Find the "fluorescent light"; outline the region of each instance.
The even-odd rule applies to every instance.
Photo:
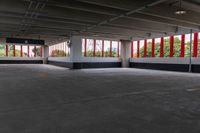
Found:
[[[186,14],[186,11],[184,10],[179,10],[174,13],[177,15],[181,15]]]
[[[95,34],[92,36],[97,37],[100,35]]]
[[[182,9],[182,1],[180,0],[179,2],[180,6],[179,4],[179,10],[175,11],[174,13],[177,15],[182,15],[186,13],[186,11]]]

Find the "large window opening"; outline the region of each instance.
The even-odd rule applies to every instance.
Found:
[[[148,39],[147,42],[147,57],[152,57],[152,39]]]
[[[119,41],[109,40],[101,40],[97,39],[99,40],[93,39],[82,39],[82,56],[87,57],[119,57],[120,55],[120,43]]]
[[[61,42],[63,43],[59,43],[54,45],[49,46],[49,56],[52,57],[66,57],[70,55],[70,49],[68,45],[67,46],[67,42]],[[42,54],[41,49],[40,47],[36,47],[37,55],[38,56]]]
[[[174,48],[173,46],[174,55],[172,56],[176,57],[180,57],[181,53],[181,35],[176,35],[178,36],[174,36]]]
[[[160,57],[160,54],[161,50],[160,52],[161,48],[161,39],[159,38],[155,38],[155,57],[158,57],[156,58]]]
[[[190,57],[190,34],[186,34],[185,37],[185,57]]]
[[[96,40],[96,57],[102,57],[102,40]]]
[[[43,47],[38,45],[27,45],[11,44],[0,44],[0,57],[43,57]]]
[[[6,56],[5,49],[6,49],[5,45],[1,44],[0,45],[0,57],[5,57]]]

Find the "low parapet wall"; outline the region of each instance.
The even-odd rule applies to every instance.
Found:
[[[178,71],[188,72],[189,70],[190,59],[188,58],[133,58],[131,59],[130,60],[130,67],[135,68],[152,69],[161,70]],[[191,60],[191,64],[192,72],[200,72],[200,59],[198,58],[192,58]]]
[[[63,67],[67,67],[73,69],[91,68],[106,68],[121,67],[121,60],[118,58],[113,58],[107,57],[109,58],[103,57],[105,58],[99,57],[84,57],[82,58],[78,61],[71,61],[69,57],[49,57],[48,59],[48,63],[54,65],[62,66]]]

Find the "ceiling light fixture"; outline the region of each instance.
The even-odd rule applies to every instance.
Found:
[[[92,36],[97,37],[100,35],[95,34]]]
[[[181,15],[186,14],[186,12],[183,8],[182,10],[182,0],[180,0],[179,3],[179,10],[175,11],[176,16],[177,15]]]

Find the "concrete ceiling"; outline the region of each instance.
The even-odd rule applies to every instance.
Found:
[[[0,0],[0,33],[7,33],[11,37],[22,37],[40,39],[45,39],[47,44],[50,44],[67,39],[72,35],[92,36],[99,37],[122,39],[136,39],[157,37],[175,34],[179,34],[183,32],[189,33],[190,29],[196,31],[200,30],[200,0],[182,0],[182,8],[188,12],[183,15],[175,15],[174,12],[179,9],[179,0],[58,0]]]

